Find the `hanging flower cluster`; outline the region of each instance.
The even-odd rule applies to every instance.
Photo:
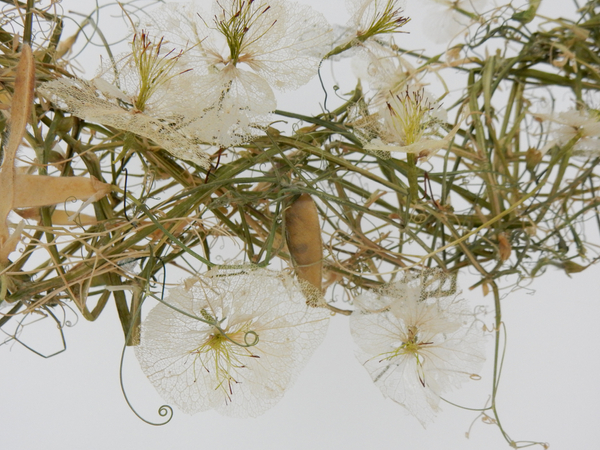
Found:
[[[169,45],[185,50],[181,60],[193,70],[178,80],[179,86],[191,97],[200,101],[192,110],[193,118],[188,129],[206,142],[225,147],[236,145],[247,141],[262,130],[269,122],[269,114],[277,108],[273,90],[293,90],[306,83],[316,74],[319,63],[331,46],[331,28],[323,16],[306,6],[279,0],[226,0],[212,2],[212,11],[199,2],[166,4],[155,12],[146,25],[158,35],[164,36]],[[189,100],[185,102],[189,108]]]
[[[468,312],[463,301],[457,298],[454,279],[435,270],[416,276],[409,275],[379,291],[366,292],[356,299],[358,309],[351,316],[351,330],[353,338],[360,349],[357,356],[383,394],[403,406],[420,421],[423,426],[432,421],[438,409],[441,396],[473,377],[480,368],[484,360],[483,351],[484,335],[475,327],[473,314]]]
[[[538,0],[487,8],[488,0],[432,0],[438,14],[422,16],[439,37],[462,40],[446,50],[408,47],[401,32],[415,33],[397,0],[346,0],[350,19],[337,34],[319,12],[286,0],[197,0],[180,4],[156,0],[162,7],[136,17],[133,3],[120,6],[135,30],[127,53],[104,63],[99,75],[89,81],[67,75],[60,61],[77,36],[61,42],[61,22],[53,15],[48,45],[35,43],[33,2],[19,3],[25,23],[5,42],[0,99],[0,130],[5,132],[0,180],[0,326],[15,324],[9,339],[17,341],[25,316],[75,303],[84,318],[94,321],[113,295],[128,345],[134,347],[142,369],[164,399],[189,414],[211,409],[233,416],[257,416],[278,402],[324,337],[330,313],[350,316],[351,333],[358,347],[357,356],[383,394],[403,406],[424,425],[432,421],[449,392],[477,375],[483,362],[484,336],[476,316],[458,296],[454,275],[470,268],[478,273],[484,294],[494,293],[496,347],[492,391],[482,415],[499,424],[497,396],[502,354],[501,283],[514,277],[517,286],[552,265],[574,274],[599,261],[598,245],[584,234],[600,204],[599,158],[576,158],[600,155],[600,117],[593,102],[600,90],[596,60],[600,47],[597,25],[600,15],[592,7],[580,8],[578,21],[537,17]],[[155,289],[152,279],[169,265],[194,271],[231,257],[228,239],[237,246],[239,258],[261,266],[286,266],[297,276],[244,266],[223,266],[182,282],[141,321],[138,307]],[[349,55],[358,77],[349,81],[338,69],[322,74],[321,86],[309,93],[320,111],[312,116],[278,109],[276,92],[300,88],[332,61]],[[571,95],[578,109],[557,113],[553,104],[546,115],[532,113],[547,90],[553,101]],[[95,208],[68,216],[67,205],[75,198]],[[217,159],[229,147],[238,147],[237,157]],[[293,120],[288,131],[278,129],[279,117]],[[337,81],[334,87],[326,85],[329,74]],[[553,27],[534,29],[541,20]],[[502,432],[513,448],[519,445]],[[122,292],[131,288],[131,302]],[[23,218],[15,228],[15,213]]]
[[[200,144],[208,144],[226,148],[244,143],[263,131],[269,122],[269,114],[277,108],[273,88],[280,90],[295,89],[309,81],[317,72],[318,64],[331,47],[331,29],[324,17],[306,6],[274,0],[270,1],[225,0],[213,2],[212,10],[205,10],[199,3],[170,3],[155,11],[141,33],[134,36],[131,53],[103,70],[101,75],[90,81],[64,78],[44,84],[40,91],[62,109],[86,120],[125,130],[149,138],[176,156],[207,167],[207,158]],[[159,36],[158,41],[153,42],[149,36]]]
[[[153,309],[143,323],[141,334],[141,343],[136,349],[136,355],[144,372],[164,399],[177,405],[182,411],[191,414],[210,409],[232,416],[257,416],[277,403],[324,338],[330,314],[326,309],[309,307],[299,285],[288,275],[267,270],[242,268],[214,270],[202,276],[186,280],[183,286],[171,290],[167,299]]]

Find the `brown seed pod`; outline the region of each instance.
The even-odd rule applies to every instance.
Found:
[[[305,284],[303,290],[309,304],[315,305],[322,294],[322,269],[323,247],[321,235],[321,230],[317,208],[311,197],[307,194],[303,194],[298,197],[286,208],[284,217],[285,221],[285,232],[287,244],[298,279]]]

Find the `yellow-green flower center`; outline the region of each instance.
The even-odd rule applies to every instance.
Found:
[[[195,355],[194,362],[194,379],[197,380],[196,367],[198,361],[202,369],[210,373],[214,372],[215,379],[217,380],[217,385],[215,389],[222,389],[227,399],[231,400],[232,388],[232,383],[238,382],[234,377],[235,370],[245,368],[244,359],[250,357],[258,358],[258,356],[253,354],[250,350],[249,345],[245,343],[248,332],[250,328],[250,323],[243,324],[236,326],[231,330],[223,330],[217,325],[220,323],[203,309],[201,313],[204,319],[213,324],[212,329],[206,340],[189,353]]]
[[[422,385],[425,386],[425,378],[423,366],[423,359],[420,353],[424,347],[433,344],[433,342],[423,342],[419,340],[418,332],[418,328],[414,326],[409,326],[406,335],[403,339],[400,346],[393,350],[385,353],[379,356],[386,356],[380,361],[392,360],[403,355],[410,355],[415,356],[417,368],[417,375]]]
[[[412,90],[408,88],[400,94],[392,95],[391,99],[387,102],[387,106],[390,116],[390,125],[396,135],[402,138],[404,145],[410,145],[420,141],[428,127],[431,125],[431,112],[434,108],[430,101],[426,98],[423,90]]]
[[[146,32],[142,31],[141,35],[135,34],[132,43],[132,57],[139,76],[140,83],[138,93],[134,103],[137,110],[143,112],[150,97],[155,93],[157,89],[179,73],[173,73],[173,69],[182,53],[173,54],[173,50],[165,55],[160,54],[163,38],[156,44],[151,42],[149,36]]]
[[[398,6],[396,0],[388,0],[385,7],[382,11],[378,11],[372,16],[371,20],[364,30],[358,30],[357,37],[359,41],[363,42],[371,37],[382,34],[398,32],[398,29],[410,21],[410,19],[401,15],[403,11]]]
[[[222,18],[215,18],[217,30],[221,32],[225,38],[230,51],[230,57],[229,61],[234,65],[252,57],[243,55],[248,46],[255,42],[265,35],[275,22],[274,22],[260,34],[254,36],[250,39],[247,39],[248,35],[252,28],[263,14],[267,13],[271,7],[263,3],[256,5],[254,0],[235,0],[229,12],[223,8]]]

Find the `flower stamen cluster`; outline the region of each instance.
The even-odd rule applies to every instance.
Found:
[[[196,382],[199,376],[195,371],[197,362],[209,374],[214,367],[214,376],[218,383],[215,389],[221,389],[227,402],[231,402],[232,383],[238,383],[234,375],[238,369],[243,369],[247,366],[243,362],[244,357],[259,358],[259,356],[252,353],[247,345],[243,344],[251,328],[251,322],[240,324],[230,330],[222,328],[218,325],[226,320],[217,321],[202,308],[201,313],[203,318],[214,324],[212,331],[207,335],[206,340],[197,347],[189,352],[194,358],[192,365],[194,369],[194,382]]]
[[[389,157],[389,152],[399,152],[412,154],[415,161],[426,161],[441,149],[448,146],[458,130],[462,120],[458,121],[454,128],[445,134],[441,126],[444,121],[446,111],[437,104],[424,89],[413,84],[409,84],[399,93],[388,91],[384,104],[373,114],[360,110],[356,111],[358,116],[353,125],[358,137],[364,144],[364,149],[372,152],[382,157]]]
[[[382,8],[377,5],[378,1],[376,1],[374,6],[375,10],[367,25],[362,29],[357,30],[357,39],[362,42],[377,35],[396,33],[402,32],[399,29],[408,23],[411,19],[402,15],[403,11],[398,5],[396,0],[387,0],[386,5]]]
[[[335,55],[339,55],[353,47],[360,45],[361,47],[368,46],[375,43],[375,36],[390,35],[403,32],[399,29],[407,24],[411,19],[402,15],[403,11],[399,4],[399,0],[348,0],[348,8],[351,13],[351,18],[347,26],[347,31],[344,35],[341,40],[343,44],[339,45],[330,51],[323,59],[326,59]]]
[[[132,45],[132,60],[137,70],[139,77],[139,88],[138,93],[135,99],[135,105],[136,109],[143,112],[149,99],[153,96],[160,87],[176,76],[181,74],[182,72],[174,70],[177,63],[183,52],[171,50],[167,54],[161,55],[161,49],[164,38],[161,38],[158,43],[153,43],[150,39],[150,34],[142,30],[141,34],[134,34]]]
[[[436,121],[432,116],[432,112],[436,109],[433,105],[433,103],[425,94],[424,89],[413,90],[407,86],[405,90],[399,94],[395,95],[390,92],[390,98],[386,103],[391,120],[389,122],[390,127],[397,136],[402,138],[404,145],[410,145],[420,141],[428,130]]]
[[[230,60],[224,62],[226,66],[230,62],[235,66],[240,62],[244,62],[244,53],[247,48],[261,39],[277,21],[275,19],[269,27],[264,28],[258,36],[254,36],[249,40],[245,40],[251,28],[271,7],[265,4],[261,4],[257,6],[253,5],[256,0],[236,0],[228,12],[223,6],[222,10],[223,18],[215,18],[215,23],[218,31],[225,37],[230,53]]]
[[[387,355],[379,362],[388,361],[393,361],[398,358],[407,355],[412,356],[416,359],[417,375],[422,386],[426,387],[425,378],[425,371],[423,366],[424,358],[421,352],[423,351],[425,346],[432,345],[435,343],[431,341],[427,342],[420,342],[418,334],[419,330],[417,326],[408,326],[405,341],[401,342],[401,345],[392,351],[381,354],[380,356]]]

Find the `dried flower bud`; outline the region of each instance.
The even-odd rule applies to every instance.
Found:
[[[535,148],[531,147],[527,149],[526,158],[526,166],[527,170],[532,171],[534,170],[536,166],[540,163],[543,157],[543,153]]]
[[[507,238],[505,233],[500,233],[498,236],[499,252],[499,256],[501,261],[503,262],[509,259],[512,250],[511,249],[511,245]]]

